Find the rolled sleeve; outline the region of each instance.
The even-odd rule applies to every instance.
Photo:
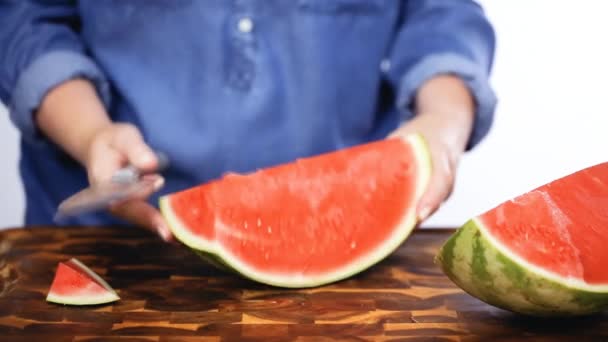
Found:
[[[82,54],[70,51],[52,51],[44,54],[36,59],[19,75],[9,105],[9,111],[11,120],[20,130],[24,139],[30,142],[40,142],[41,135],[34,121],[34,114],[44,98],[49,91],[60,84],[71,79],[82,78],[87,79],[93,83],[106,108],[110,105],[111,97],[109,84],[101,71],[94,62]]]
[[[422,59],[409,70],[403,77],[400,83],[400,87],[397,99],[397,104],[400,109],[410,108],[415,98],[416,93],[423,83],[436,76],[442,74],[452,74],[461,78],[465,83],[469,89],[476,103],[476,110],[473,128],[469,141],[467,145],[467,150],[469,150],[478,144],[488,133],[493,122],[494,112],[497,105],[497,98],[489,83],[487,76],[479,66],[468,59],[453,53],[444,53],[432,55]]]

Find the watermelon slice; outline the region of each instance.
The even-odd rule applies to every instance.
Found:
[[[492,305],[523,314],[543,316],[558,315],[580,315],[594,313],[608,307],[608,195],[608,162],[584,169],[548,183],[498,206],[470,220],[453,235],[439,251],[436,260],[450,279],[470,294]]]
[[[406,139],[392,138],[343,149],[260,170],[246,175],[228,174],[221,178],[189,189],[164,196],[160,200],[161,211],[177,239],[220,267],[231,269],[255,281],[280,287],[313,287],[337,281],[361,272],[386,257],[406,239],[417,223],[416,206],[429,181],[431,166],[426,144],[420,135],[412,135]]]
[[[73,258],[68,261],[59,263],[55,276],[46,299],[47,301],[60,304],[81,305],[89,305],[110,303],[119,300],[119,297],[113,289],[98,275],[77,259]]]

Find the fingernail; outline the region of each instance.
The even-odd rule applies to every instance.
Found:
[[[170,241],[171,239],[171,234],[168,228],[163,224],[157,224],[155,228],[160,237],[166,242]]]
[[[161,237],[165,242],[169,242],[171,240],[171,236],[169,232],[168,231],[161,228],[158,228],[158,232]]]
[[[153,187],[155,191],[159,190],[164,184],[164,178],[162,177],[158,177],[153,184]]]
[[[148,152],[144,152],[146,153],[142,153],[139,157],[139,162],[142,164],[150,164],[154,162],[155,162],[155,157],[152,153]]]
[[[419,210],[418,216],[418,220],[421,221],[425,220],[429,215],[431,211],[430,207],[426,206],[428,207],[423,207],[423,208]]]

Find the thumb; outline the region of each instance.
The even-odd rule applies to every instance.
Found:
[[[454,174],[448,158],[444,155],[436,155],[432,174],[427,188],[420,200],[417,210],[419,221],[423,221],[436,211],[441,205],[450,195],[453,190],[454,180]]]

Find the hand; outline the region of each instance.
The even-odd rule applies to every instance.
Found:
[[[444,201],[448,199],[453,190],[458,163],[466,147],[472,129],[474,114],[474,105],[473,100],[464,84],[454,76],[438,76],[425,83],[420,89],[417,95],[415,108],[416,116],[410,121],[403,124],[390,134],[390,137],[398,136],[403,137],[415,133],[421,134],[425,139],[429,147],[432,163],[432,173],[429,185],[418,206],[417,213],[419,221],[423,221],[436,211]]]
[[[144,142],[138,129],[131,125],[113,123],[106,111],[92,83],[85,79],[77,78],[62,83],[50,90],[43,100],[35,115],[36,126],[51,140],[59,146],[87,169],[89,181],[93,185],[109,181],[114,172],[130,163],[144,171],[153,171],[157,166],[156,156]],[[110,211],[115,215],[142,227],[147,228],[157,233],[166,241],[172,240],[172,236],[159,212],[153,207],[146,203],[145,199],[162,186],[164,180],[158,175],[146,176],[149,186],[139,194],[138,199],[113,205]]]
[[[85,160],[85,164],[88,174],[89,181],[93,185],[109,182],[115,172],[130,163],[140,170],[150,172],[155,170],[158,165],[157,157],[145,143],[138,129],[130,124],[124,124],[110,123],[92,137]],[[112,214],[156,233],[165,241],[172,241],[173,237],[162,216],[156,209],[145,201],[150,195],[162,187],[164,180],[159,174],[151,174],[143,177],[148,185],[134,199],[114,204],[109,208]]]

